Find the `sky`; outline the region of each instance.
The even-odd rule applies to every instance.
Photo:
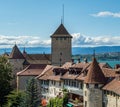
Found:
[[[22,47],[23,46],[27,47],[38,46],[50,46],[51,42],[50,37],[61,23],[61,20],[63,16],[63,3],[64,5],[64,25],[68,31],[73,37],[72,44],[72,46],[88,47],[99,46],[120,46],[120,0],[0,0],[0,48],[3,48],[12,47],[15,43]]]

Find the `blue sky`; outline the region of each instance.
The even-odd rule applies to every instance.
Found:
[[[120,13],[120,0],[0,0],[0,47],[9,47],[16,43],[21,46],[25,45],[30,46],[49,46],[50,44],[50,36],[56,29],[60,24],[61,22],[62,10],[62,6],[64,3],[64,24],[67,29],[73,37],[73,46],[91,46],[112,45],[120,45]]]

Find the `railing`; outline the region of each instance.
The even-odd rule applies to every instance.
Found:
[[[64,88],[68,90],[69,92],[83,96],[83,90],[77,87],[73,87],[65,85]]]

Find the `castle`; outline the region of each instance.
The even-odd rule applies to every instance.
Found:
[[[69,107],[120,107],[120,68],[113,69],[106,63],[98,63],[94,55],[93,59],[92,57],[92,62],[88,62],[87,59],[83,62],[74,63],[71,59],[71,54],[72,56],[71,49],[71,43],[72,37],[66,29],[63,24],[60,24],[60,25],[51,37],[52,42],[51,45],[51,54],[29,54],[24,50],[22,54],[16,44],[14,47],[9,57],[9,60],[13,68],[13,76],[18,77],[14,79],[14,84],[16,81],[17,85],[17,89],[20,90],[25,90],[26,84],[26,82],[28,79],[33,77],[37,79],[39,88],[41,92],[42,97],[43,97],[47,100],[48,100],[62,94],[62,89],[67,89],[69,93]]]

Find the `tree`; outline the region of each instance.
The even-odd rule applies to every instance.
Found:
[[[69,98],[69,94],[67,89],[63,89],[63,107],[66,107],[66,105],[68,102]]]
[[[12,89],[10,83],[12,79],[12,74],[11,76],[12,70],[11,66],[7,59],[3,56],[0,56],[0,107],[4,107],[2,106],[6,103],[7,99],[6,96],[10,93],[11,89]]]
[[[48,103],[47,107],[63,107],[63,98],[55,97],[57,98],[54,98],[50,99],[49,103]]]
[[[8,100],[8,102],[6,106],[9,107],[25,107],[20,104],[24,104],[22,103],[26,104],[24,103],[25,97],[25,93],[21,91],[18,91],[18,93],[15,89],[15,91],[13,91],[7,96]]]
[[[40,100],[38,94],[39,96],[38,91],[38,89],[36,79],[32,78],[29,80],[28,79],[28,83],[26,89],[26,107],[37,107],[37,105],[39,101]]]

